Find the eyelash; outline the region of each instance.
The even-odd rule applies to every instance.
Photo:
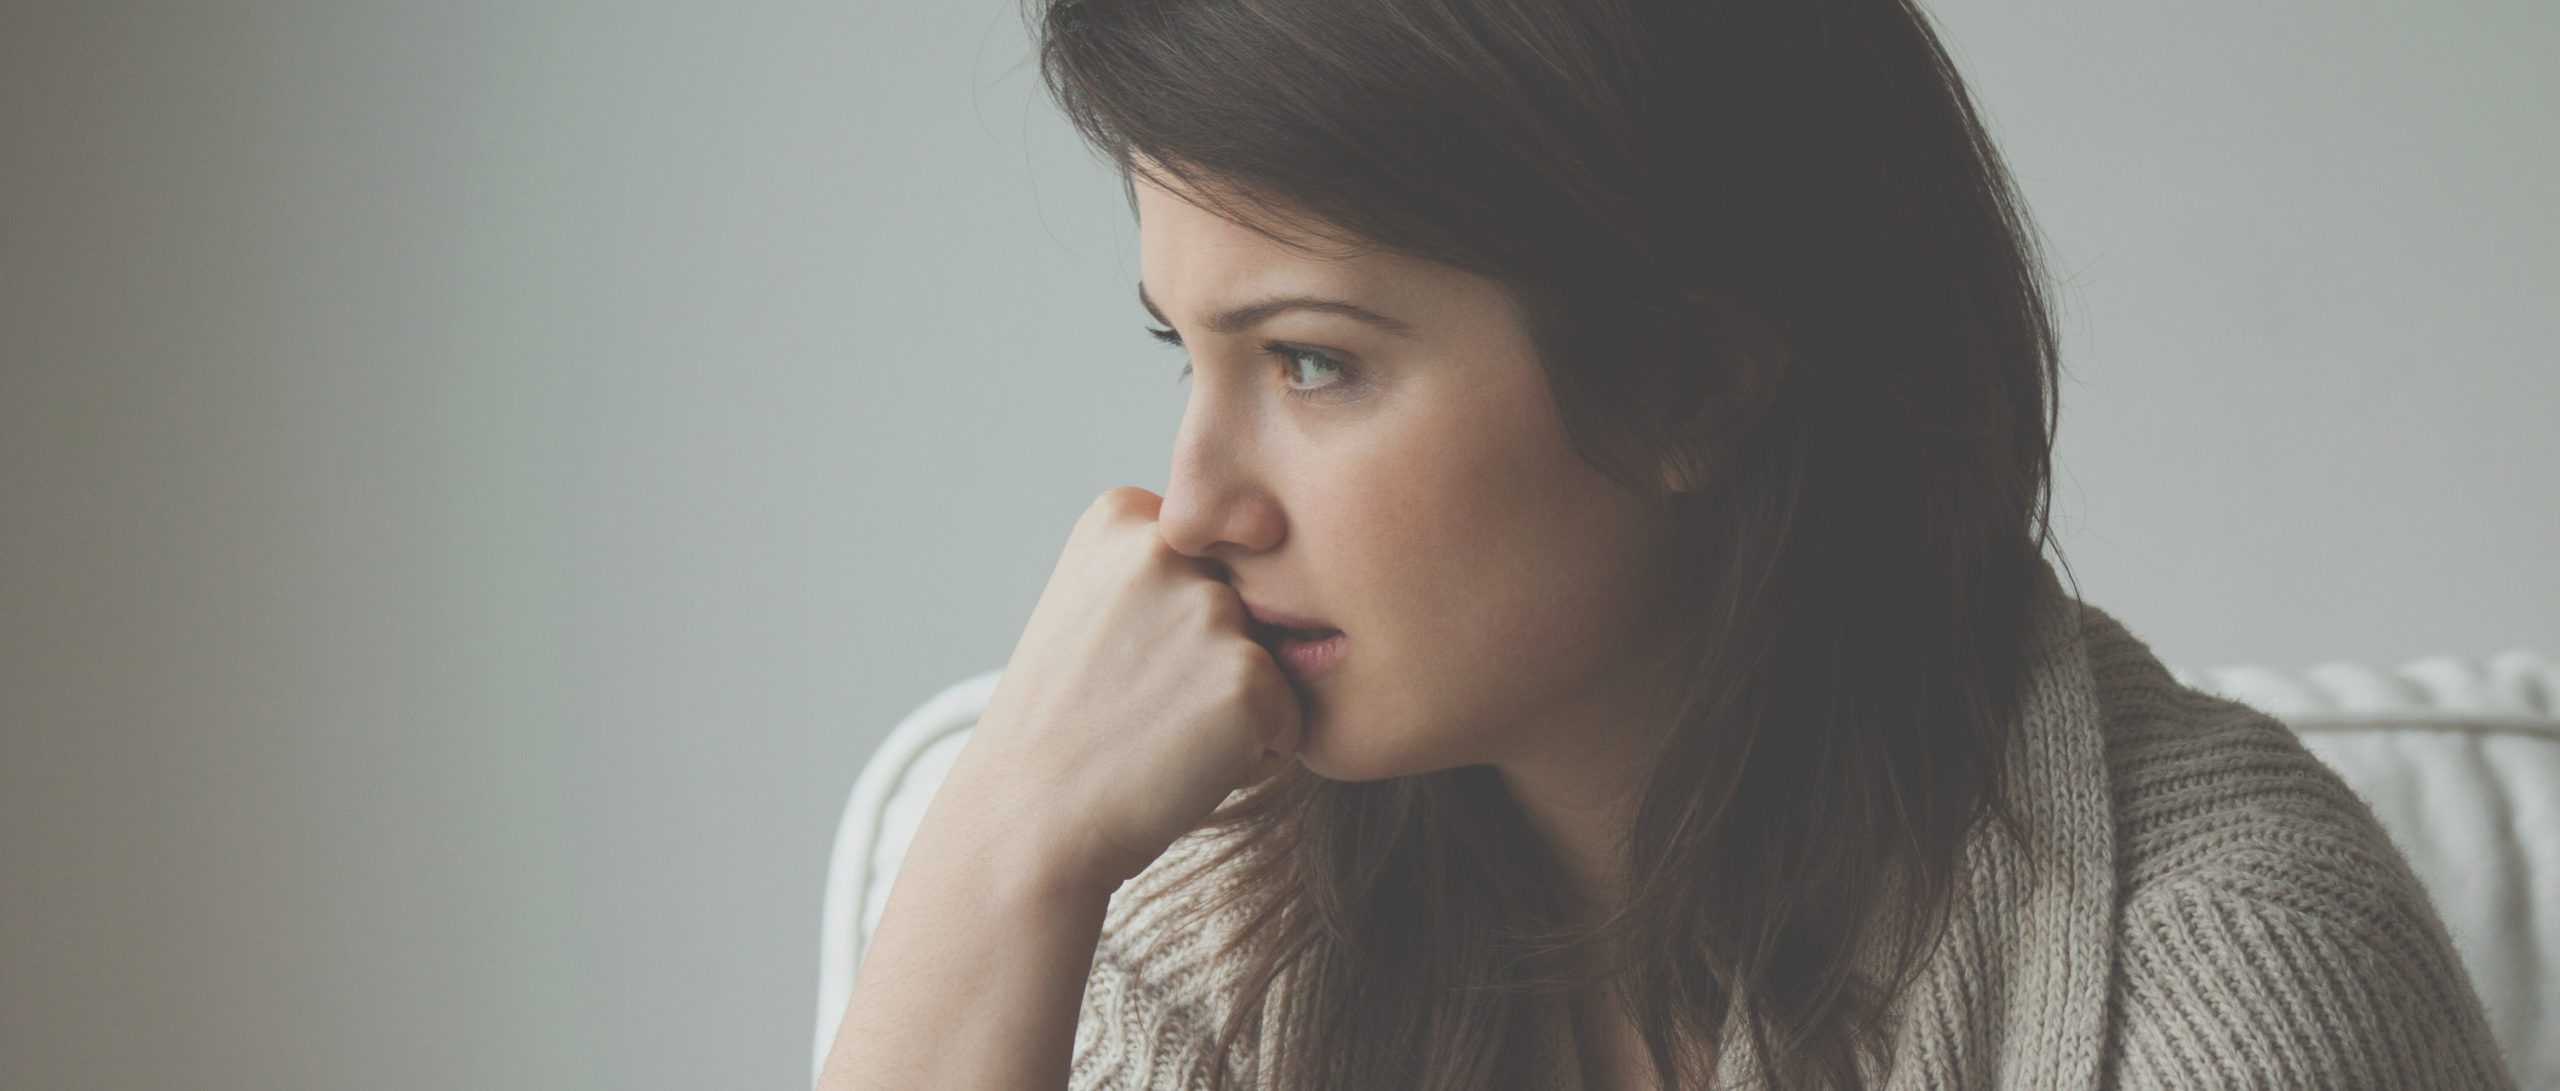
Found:
[[[1261,347],[1265,353],[1280,360],[1284,366],[1308,358],[1321,361],[1342,376],[1336,382],[1313,388],[1291,387],[1284,383],[1283,391],[1287,396],[1304,400],[1312,400],[1345,392],[1357,386],[1358,373],[1347,364],[1326,353],[1314,350],[1294,347],[1278,342],[1265,342]],[[1169,328],[1146,327],[1146,332],[1160,342],[1177,346],[1182,344],[1180,336]],[[1186,363],[1177,377],[1189,377],[1193,371],[1192,366]]]

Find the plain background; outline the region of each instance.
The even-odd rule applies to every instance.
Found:
[[[1134,230],[1119,192],[1037,90],[1014,3],[136,3],[19,1],[0,10],[0,1083],[15,1089],[790,1089],[806,1086],[822,871],[842,795],[884,730],[943,685],[1004,662],[1079,510],[1110,485],[1162,486],[1182,403],[1178,355],[1140,334]],[[2054,248],[2067,366],[2056,495],[2063,546],[2086,592],[2176,665],[2371,663],[2560,646],[2552,314],[2560,296],[2560,8],[2546,3],[1947,0],[1932,6]]]

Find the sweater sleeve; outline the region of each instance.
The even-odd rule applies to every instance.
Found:
[[[2349,876],[2295,857],[2277,866],[2214,867],[2163,880],[2137,892],[2125,906],[2113,1087],[2129,1091],[2247,1087],[2301,1091],[2424,1088],[2452,1091],[2516,1091],[2472,986],[2424,893],[2402,870]]]
[[[1205,1026],[1190,1007],[1167,996],[1124,962],[1112,945],[1098,949],[1081,1004],[1070,1069],[1068,1091],[1206,1091],[1215,1059],[1211,1049],[1215,1026]],[[1232,1091],[1240,1091],[1244,1087],[1231,1072],[1226,1085]]]
[[[1219,957],[1223,943],[1239,926],[1236,908],[1197,916],[1186,911],[1207,889],[1184,881],[1217,843],[1214,831],[1180,838],[1152,865],[1112,895],[1080,1007],[1068,1083],[1069,1091],[1207,1091],[1216,1065],[1226,1064],[1226,1091],[1254,1091],[1260,1027],[1245,1027],[1230,1056],[1219,1057],[1215,1041],[1229,1011],[1232,967]]]

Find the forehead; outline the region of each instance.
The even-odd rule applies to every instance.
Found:
[[[1499,290],[1458,269],[1378,247],[1359,247],[1275,224],[1287,245],[1141,177],[1134,184],[1140,220],[1141,284],[1148,295],[1172,311],[1201,314],[1259,296],[1305,294],[1352,300],[1416,326],[1427,325],[1453,308],[1482,308]]]
[[[1355,273],[1371,255],[1355,255],[1342,246],[1278,224],[1266,225],[1285,242],[1228,219],[1200,201],[1141,177],[1135,184],[1142,264],[1185,278],[1237,269],[1284,269],[1307,274],[1347,275]]]

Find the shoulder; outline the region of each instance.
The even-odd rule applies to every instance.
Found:
[[[2121,1087],[2242,1085],[2288,1088],[2419,1087],[2450,1089],[2512,1089],[2514,1085],[2467,974],[2423,892],[2382,868],[2261,845],[2179,870],[2135,889],[2124,902],[2113,994],[2118,1018],[2110,1051]]]
[[[2085,637],[2092,679],[2104,724],[2104,744],[2121,886],[2129,895],[2186,877],[2256,875],[2269,882],[2322,882],[2339,875],[2424,895],[2371,810],[2338,775],[2307,749],[2290,727],[2258,709],[2177,683],[2145,646],[2106,615],[2092,609]]]
[[[2115,995],[2120,1019],[2111,1050],[2125,1087],[2237,1083],[2282,1087],[2512,1088],[2470,981],[2427,893],[2365,803],[2282,722],[2256,708],[2184,687],[2110,622],[2091,636],[2091,663],[2106,721],[2106,751],[2116,828],[2121,915]]]
[[[1221,955],[1237,924],[1237,911],[1203,912],[1203,901],[1224,889],[1225,870],[1213,866],[1228,837],[1209,831],[1197,831],[1178,840],[1147,868],[1112,894],[1088,977],[1078,1020],[1069,1087],[1074,1091],[1148,1091],[1206,1086],[1211,1067],[1219,1062],[1213,1049],[1233,996],[1231,967]],[[1243,1091],[1253,1057],[1254,1036],[1249,1029],[1229,1067],[1227,1087]]]

